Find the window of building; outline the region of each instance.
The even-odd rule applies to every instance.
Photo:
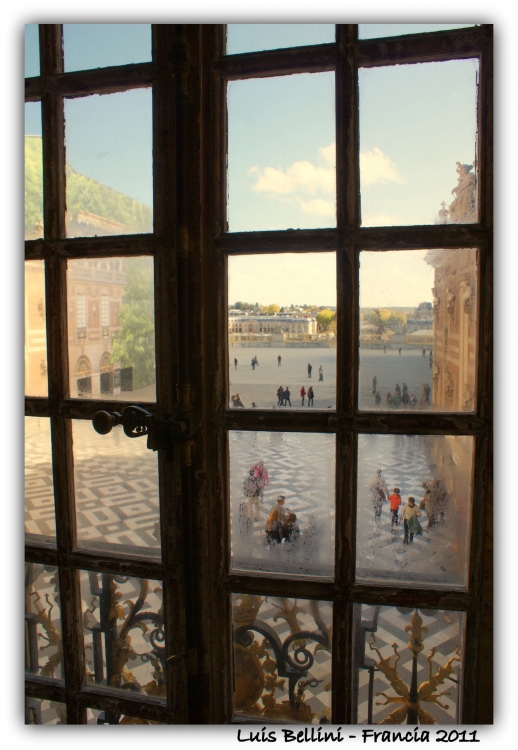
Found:
[[[26,436],[33,486],[26,496],[26,713],[29,723],[409,723],[465,724],[492,722],[491,513],[492,85],[492,26],[485,25],[379,38],[358,38],[357,24],[317,27],[315,36],[294,34],[283,44],[231,27],[232,54],[226,54],[224,25],[153,25],[151,56],[120,54],[100,70],[90,52],[92,29],[66,27],[64,64],[62,25],[39,25],[39,75],[26,79],[26,101],[41,105],[42,132],[26,132],[26,140],[37,140],[31,185],[25,257],[35,296],[25,304],[37,330],[29,355],[48,370],[48,387],[26,395]],[[416,156],[420,133],[398,134],[398,109],[407,108],[427,139],[434,124],[412,92],[418,90],[456,107],[441,111],[442,146],[434,157]],[[106,169],[95,133],[106,134],[102,100],[119,103],[113,122],[127,114],[122,146],[132,170]],[[111,294],[120,301],[110,339],[86,324],[95,296],[102,329],[108,326]],[[92,99],[91,126],[77,117],[66,124],[82,148],[65,147],[65,111],[79,110]],[[387,129],[380,129],[376,91],[385,101]],[[70,67],[66,44],[74,38],[74,64]],[[296,273],[302,285],[296,299],[290,296]],[[241,314],[230,326],[229,305]],[[46,307],[36,318],[35,298]],[[37,486],[46,508],[39,514]]]

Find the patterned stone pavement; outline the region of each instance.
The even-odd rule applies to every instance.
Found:
[[[424,496],[423,480],[441,478],[441,471],[437,466],[432,455],[434,447],[443,453],[448,447],[440,436],[360,435],[359,442],[357,545],[357,577],[362,580],[397,580],[408,583],[439,584],[443,585],[462,584],[464,579],[466,529],[462,527],[461,515],[456,503],[456,491],[450,495],[443,522],[427,532],[428,517],[423,510],[419,520],[424,530],[422,535],[415,536],[412,545],[403,545],[404,530],[402,522],[392,530],[390,522],[390,511],[388,503],[383,505],[381,518],[376,521],[369,488],[377,469],[381,469],[391,494],[395,486],[401,489],[402,507],[410,495],[414,496],[418,505]]]

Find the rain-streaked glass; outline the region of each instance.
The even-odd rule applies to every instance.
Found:
[[[145,62],[151,61],[151,24],[93,24],[81,23],[79,24],[63,24],[63,39],[65,72]]]
[[[26,78],[40,76],[39,45],[39,28],[38,24],[26,24],[25,26],[24,43],[25,41],[24,50],[25,69],[24,74]]]
[[[55,542],[56,530],[51,449],[50,419],[43,417],[25,417],[25,440],[24,444],[25,454],[25,533],[31,536],[41,537],[39,541]]]
[[[479,65],[476,59],[446,61],[367,68],[359,68],[360,163],[361,211],[362,226],[421,225],[444,223],[474,223],[478,221],[476,184],[477,132],[477,86]]]
[[[59,680],[63,678],[62,667],[62,633],[58,573],[58,569],[53,566],[34,563],[25,563],[25,671],[34,675]]]
[[[360,339],[359,408],[365,410],[456,412],[473,412],[475,408],[476,378],[478,363],[478,259],[476,249],[429,250],[362,252],[360,256]]]
[[[467,584],[471,522],[472,481],[474,441],[473,436],[433,435],[358,435],[358,489],[356,543],[356,581],[404,586],[443,588],[465,588]]]
[[[153,231],[152,164],[152,89],[135,89],[103,96],[97,95],[65,100],[66,142],[66,194],[67,200],[66,231],[68,237],[118,235],[148,233]]]
[[[165,700],[166,696],[165,676],[165,640],[163,606],[163,590],[161,581],[125,576],[117,576],[106,573],[81,571],[81,589],[87,684],[101,685],[115,690],[120,689]]]
[[[68,338],[70,397],[140,401],[156,401],[153,258],[144,256],[131,258],[100,258],[93,260],[69,260],[67,267]]]
[[[335,24],[227,24],[227,38],[226,51],[228,55],[251,52],[328,43],[335,43]]]
[[[330,578],[334,571],[335,507],[335,436],[331,434],[313,433],[247,432],[229,431],[230,457],[230,501],[232,570]]]
[[[108,435],[101,435],[94,431],[91,421],[73,420],[74,477],[78,544],[81,548],[106,550],[114,547],[128,554],[143,554],[155,557],[160,555],[158,471],[157,453],[146,448],[147,437],[128,438],[119,424]]]
[[[425,33],[451,30],[475,26],[477,24],[423,24],[416,23],[412,24],[358,24],[358,33],[359,39],[369,39],[421,33]]]
[[[464,667],[464,639],[465,617],[463,612],[454,611],[354,604],[352,696],[353,724],[423,725],[448,725],[461,723],[462,676]],[[402,726],[402,732],[411,727]]]
[[[60,702],[44,700],[27,696],[25,699],[25,724],[37,724],[46,725],[67,724],[66,704]]]
[[[229,81],[227,91],[228,125],[228,226],[230,232],[332,227],[336,226],[335,125],[335,91],[334,72]]]
[[[234,710],[237,717],[245,717],[257,723],[267,721],[285,724],[300,723],[308,724],[331,723],[331,658],[332,636],[332,602],[242,594],[232,594],[232,611],[234,654]]]
[[[272,255],[228,256],[229,407],[281,409],[286,412],[303,409],[335,409],[336,402],[336,253],[318,253],[296,254],[285,253]]]
[[[25,396],[33,396],[48,397],[47,352],[46,317],[45,294],[45,266],[43,260],[25,260],[24,320],[25,334],[24,340],[25,390]]]
[[[24,235],[26,240],[43,238],[43,170],[42,139],[41,102],[25,102],[25,113],[24,164]]]

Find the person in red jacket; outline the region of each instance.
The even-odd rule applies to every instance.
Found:
[[[394,527],[394,525],[398,525],[398,518],[399,508],[402,502],[400,495],[400,489],[397,487],[395,487],[393,493],[388,498],[390,506],[391,516],[391,527]]]
[[[301,401],[302,399],[301,405],[304,406],[305,399],[306,393],[304,386],[303,385],[300,391]]]

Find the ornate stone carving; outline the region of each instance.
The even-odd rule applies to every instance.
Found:
[[[440,372],[440,367],[438,363],[434,361],[433,368],[433,374],[432,376],[435,383],[438,380]]]
[[[475,174],[472,173],[473,165],[457,163],[458,185],[451,191],[455,198],[448,208],[448,223],[474,223],[476,220],[476,181]]]
[[[469,410],[473,408],[474,402],[474,395],[472,390],[469,384],[465,383],[463,389],[463,406],[465,410]]]
[[[456,290],[450,287],[448,287],[446,294],[446,307],[449,313],[453,314],[456,298]]]

